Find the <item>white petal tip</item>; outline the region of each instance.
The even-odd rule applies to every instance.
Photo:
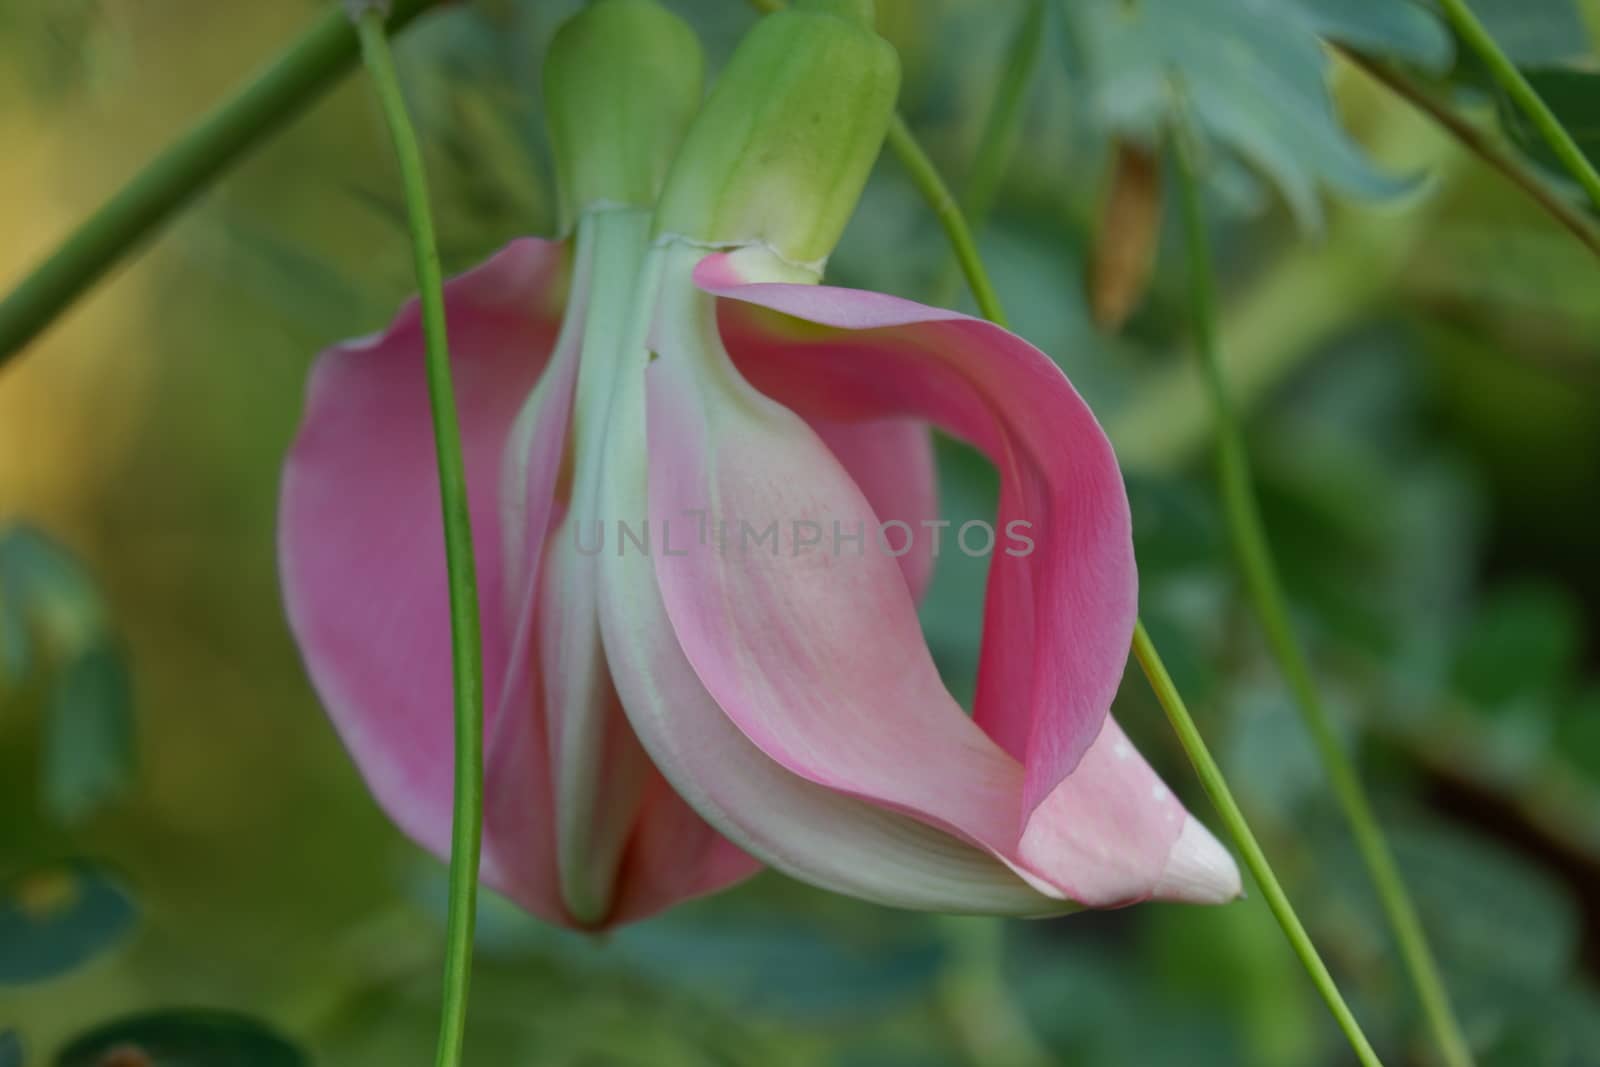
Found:
[[[1191,816],[1186,819],[1182,832],[1170,852],[1166,867],[1153,895],[1157,899],[1200,904],[1222,904],[1243,896],[1240,872],[1231,855],[1201,822]]]

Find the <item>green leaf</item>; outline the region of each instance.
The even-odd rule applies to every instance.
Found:
[[[1440,67],[1449,59],[1450,43],[1432,14],[1398,0],[1301,0],[1144,0],[1134,7],[1117,0],[1082,0],[1063,5],[1089,75],[1091,111],[1104,128],[1145,141],[1156,140],[1172,119],[1176,85],[1180,87],[1190,116],[1208,140],[1271,178],[1303,226],[1320,226],[1319,185],[1368,199],[1397,195],[1413,183],[1379,174],[1341,127],[1327,87],[1329,61],[1318,34],[1328,34],[1377,52]]]
[[[1501,48],[1518,66],[1545,66],[1576,60],[1591,52],[1590,39],[1581,15],[1572,0],[1471,0],[1471,8]]]
[[[1320,36],[1363,50],[1414,63],[1428,70],[1442,71],[1450,67],[1456,49],[1449,31],[1440,19],[1421,5],[1403,0],[1297,0]]]
[[[24,1048],[19,1034],[13,1030],[0,1031],[0,1067],[23,1067],[24,1061]]]
[[[1600,164],[1600,73],[1570,68],[1525,69],[1525,76],[1591,162]],[[1500,91],[1497,96],[1500,119],[1508,135],[1526,154],[1557,173],[1565,174],[1564,166],[1525,114]]]
[[[63,824],[81,821],[122,790],[132,777],[134,756],[132,694],[124,658],[109,626],[106,606],[87,570],[66,548],[28,525],[16,524],[0,532],[0,669],[6,679],[43,674],[47,685],[41,783],[45,811]]]
[[[43,790],[46,810],[59,822],[71,824],[82,820],[124,789],[133,776],[134,748],[131,685],[121,651],[109,642],[99,642],[82,651],[58,671],[50,691],[45,726]]]
[[[1556,692],[1574,673],[1582,640],[1581,610],[1570,592],[1554,585],[1528,583],[1509,586],[1491,595],[1473,617],[1457,653],[1453,679],[1459,693],[1477,707],[1499,716],[1542,715],[1549,711]]]
[[[39,982],[67,973],[109,950],[133,928],[137,917],[137,906],[119,879],[106,870],[86,861],[73,862],[27,871],[0,884],[0,985]]]
[[[309,1067],[307,1055],[267,1025],[243,1015],[216,1011],[176,1010],[134,1016],[108,1023],[74,1040],[56,1057],[56,1067],[216,1067]]]
[[[1522,858],[1489,841],[1434,822],[1391,826],[1391,842],[1443,963],[1452,972],[1537,988],[1553,988],[1565,981],[1576,959],[1580,928],[1579,912],[1566,886]]]
[[[8,617],[20,611],[23,626],[35,631],[40,641],[29,646],[35,656],[74,650],[90,643],[105,626],[105,607],[87,571],[70,551],[31,525],[16,523],[0,530],[0,593],[10,605]]]

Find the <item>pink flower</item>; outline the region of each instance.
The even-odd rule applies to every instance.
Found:
[[[606,512],[666,525],[692,514],[722,537],[678,552],[606,552],[601,566],[601,621],[610,665],[630,721],[663,773],[709,822],[764,862],[817,885],[890,904],[945,910],[1031,914],[1157,898],[1220,903],[1240,892],[1232,858],[1171,794],[1107,714],[1126,662],[1137,602],[1128,506],[1113,452],[1094,417],[1053,362],[1020,339],[986,322],[877,294],[803,284],[748,283],[746,278],[795,274],[755,248],[722,255],[663,238],[647,360],[621,376],[607,435]],[[924,554],[895,555],[903,540],[872,537],[892,517],[923,534],[938,516],[921,433],[928,421],[977,446],[1000,470],[1002,493],[995,529],[1026,528],[1033,550],[993,550],[975,715],[969,719],[941,683],[917,622],[914,600],[928,569]],[[869,532],[867,545],[815,536],[815,529]],[[742,533],[777,525],[776,545]]]
[[[558,924],[595,926],[637,919],[742,878],[757,865],[707,827],[657,774],[627,726],[606,671],[595,618],[596,585],[571,569],[587,559],[546,550],[560,536],[574,490],[575,439],[585,428],[574,415],[592,251],[584,241],[569,272],[565,246],[526,238],[446,286],[448,328],[462,427],[480,592],[486,679],[484,881],[533,913]],[[304,420],[285,464],[280,511],[280,567],[289,619],[318,694],[379,804],[406,834],[438,856],[449,854],[453,772],[451,664],[441,521],[418,308],[413,300],[383,334],[338,345],[322,354],[312,375]],[[616,213],[642,243],[648,213]]]

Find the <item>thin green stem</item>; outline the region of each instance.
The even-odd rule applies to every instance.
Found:
[[[1014,153],[1022,116],[1022,104],[1041,51],[1045,10],[1044,0],[1029,0],[1006,51],[999,84],[983,127],[973,164],[960,200],[963,213],[971,227],[980,230],[991,209],[999,184]],[[935,287],[934,303],[949,303],[961,282],[956,264],[948,262]]]
[[[1276,877],[1229,788],[1223,774],[1206,745],[1141,621],[1135,627],[1133,646],[1134,653],[1196,771],[1197,775],[1290,943],[1363,1065],[1381,1067],[1381,1063],[1336,985]]]
[[[889,127],[887,142],[942,227],[983,316],[1003,327],[1007,322],[1003,308],[983,266],[965,215],[935,166],[909,129],[902,116],[896,114]]]
[[[333,9],[324,16],[231,97],[206,114],[109,199],[26,277],[0,304],[0,365],[16,354],[153,231],[246,152],[314,100],[355,63],[358,51],[357,36],[343,10]],[[389,24],[392,31],[404,26],[438,0],[396,0]]]
[[[981,227],[992,206],[998,186],[1013,153],[1021,124],[1023,99],[1041,51],[1045,8],[1043,0],[1029,0],[1007,51],[1000,81],[979,142],[972,170],[967,180],[961,201],[965,215],[974,227]]]
[[[1438,0],[1444,15],[1465,43],[1484,63],[1495,80],[1533,124],[1571,176],[1580,184],[1596,208],[1600,210],[1600,175],[1562,124],[1515,64],[1501,48],[1464,0]]]
[[[450,370],[441,272],[421,153],[405,106],[381,14],[370,6],[357,20],[362,51],[391,134],[404,189],[420,299],[444,528],[454,671],[455,753],[454,802],[442,1016],[436,1058],[438,1067],[453,1067],[461,1062],[470,979],[482,829],[483,747],[483,673],[480,625],[463,455]]]
[[[1353,49],[1339,46],[1339,51],[1353,64],[1429,117],[1466,149],[1519,188],[1548,214],[1594,253],[1600,257],[1600,226],[1578,206],[1571,202],[1516,154],[1449,107],[1415,80],[1395,66]]]
[[[1232,796],[1221,771],[1208,750],[1141,622],[1135,628],[1134,650],[1200,778],[1289,941],[1362,1063],[1368,1067],[1382,1067],[1380,1062],[1313,945]],[[889,143],[942,225],[984,318],[1004,326],[1006,316],[974,245],[966,220],[938,172],[899,117],[890,128]]]
[[[1246,587],[1273,655],[1288,682],[1337,799],[1354,836],[1438,1044],[1451,1067],[1470,1067],[1472,1059],[1409,893],[1353,764],[1343,747],[1315,683],[1308,658],[1297,641],[1256,500],[1247,450],[1222,369],[1217,339],[1216,304],[1210,254],[1191,148],[1181,133],[1175,137],[1188,262],[1191,307],[1196,343],[1215,416],[1218,475],[1227,521]]]

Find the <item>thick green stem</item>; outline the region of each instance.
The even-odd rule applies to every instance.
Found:
[[[309,104],[355,63],[358,52],[357,34],[343,11],[334,7],[245,86],[198,121],[87,219],[0,303],[0,365],[16,354],[147,236],[244,153]],[[438,0],[396,0],[388,25],[397,31]]]
[[[1443,13],[1464,42],[1484,63],[1495,80],[1536,128],[1568,172],[1580,185],[1596,208],[1600,210],[1600,175],[1562,124],[1515,64],[1501,48],[1464,0],[1438,0]]]
[[[1233,411],[1218,352],[1215,297],[1210,254],[1191,153],[1181,134],[1176,139],[1187,250],[1192,315],[1197,347],[1215,416],[1218,473],[1226,517],[1245,584],[1275,658],[1290,687],[1332,787],[1359,848],[1439,1046],[1451,1067],[1470,1067],[1472,1059],[1425,936],[1417,912],[1359,778],[1342,745],[1314,681],[1309,661],[1296,639],[1255,496],[1247,451],[1239,423]]]
[[[455,753],[454,804],[442,1018],[436,1056],[438,1067],[453,1067],[461,1062],[470,977],[482,827],[483,750],[483,673],[479,614],[463,454],[449,364],[441,270],[429,205],[423,161],[400,88],[382,16],[370,7],[358,20],[361,48],[391,134],[403,185],[420,299],[444,528],[454,667]]]
[[[1132,649],[1181,742],[1202,784],[1286,936],[1364,1067],[1381,1067],[1381,1063],[1342,996],[1277,879],[1230,790],[1219,766],[1214,760],[1141,622],[1136,625]]]

